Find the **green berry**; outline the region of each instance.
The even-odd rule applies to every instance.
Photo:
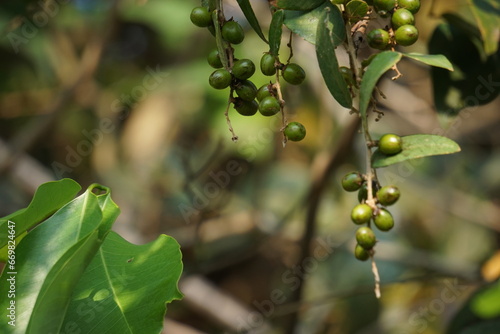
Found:
[[[387,155],[393,155],[398,153],[402,151],[402,140],[400,136],[393,134],[384,134],[379,140],[378,147],[381,152]]]
[[[367,37],[369,46],[375,49],[383,50],[387,48],[390,39],[389,34],[386,30],[378,28],[373,30],[368,33]]]
[[[284,80],[293,85],[297,85],[301,84],[304,80],[306,76],[306,74],[302,67],[297,64],[293,63],[288,63],[285,67],[282,72],[282,77],[283,75]]]
[[[392,229],[394,225],[394,220],[391,214],[388,210],[382,208],[378,211],[374,217],[374,223],[377,228],[382,231],[388,231]]]
[[[356,191],[360,189],[362,184],[363,184],[363,179],[360,173],[358,172],[350,172],[344,176],[341,182],[344,190],[350,192]]]
[[[393,204],[396,203],[400,196],[400,192],[398,188],[395,186],[383,186],[377,193],[377,197],[378,201],[381,205],[388,206]]]
[[[412,25],[415,23],[415,19],[413,14],[408,10],[403,8],[396,10],[393,14],[391,20],[392,28],[395,30],[404,25]]]
[[[396,0],[373,0],[373,4],[377,12],[378,11],[384,11],[389,12],[394,9],[394,8],[396,4]]]
[[[361,261],[365,261],[369,259],[370,255],[369,251],[368,251],[364,248],[358,244],[357,243],[354,252],[354,254],[357,259]]]
[[[292,122],[287,124],[284,130],[284,134],[287,138],[288,139],[292,141],[301,141],[306,135],[306,130],[304,126],[301,123],[297,122]]]
[[[238,22],[234,21],[227,21],[223,26],[221,32],[223,39],[232,44],[240,44],[244,39],[244,31],[240,24]]]
[[[250,78],[255,72],[255,66],[253,62],[251,60],[247,59],[241,59],[234,62],[232,70],[232,74],[238,79],[243,80]]]
[[[207,27],[211,25],[212,25],[212,17],[211,15],[205,7],[194,7],[190,15],[190,20],[191,18],[192,23],[199,27]]]
[[[419,34],[419,33],[417,29],[414,25],[411,25],[407,24],[409,25],[404,25],[398,28],[395,32],[395,39],[398,44],[404,46],[408,46],[413,44],[418,40]]]
[[[234,107],[238,113],[244,116],[250,116],[255,115],[258,109],[258,105],[257,101],[253,100],[251,101],[246,101],[240,98],[236,98],[234,102]]]
[[[245,81],[238,82],[235,87],[235,91],[238,96],[242,99],[246,101],[252,101],[256,98],[257,90],[256,86],[250,81],[248,80],[243,80]]]
[[[360,203],[367,200],[368,195],[367,182],[363,183],[358,193],[358,199]],[[372,182],[372,193],[374,194],[378,191],[379,187],[377,183],[373,181]]]
[[[260,101],[266,97],[268,96],[272,96],[271,92],[269,89],[271,85],[270,85],[267,84],[260,87],[257,92],[257,100]],[[277,93],[275,89],[273,89],[274,91],[274,96]]]
[[[354,74],[350,67],[342,66],[338,68],[340,69],[339,70],[344,79],[349,86],[354,86],[355,84]]]
[[[264,116],[270,116],[274,115],[280,111],[280,105],[279,100],[272,96],[267,96],[260,101],[259,106],[259,112]]]
[[[398,0],[398,7],[400,8],[404,8],[415,14],[419,11],[420,7],[420,0]]]
[[[223,65],[219,56],[219,54],[218,50],[214,50],[210,52],[207,57],[207,60],[210,66],[217,69],[218,68],[222,68],[223,66]]]
[[[262,73],[267,76],[271,76],[275,74],[276,73],[275,62],[275,57],[269,53],[265,53],[262,57],[260,63],[260,68]]]
[[[209,83],[213,88],[218,89],[224,89],[228,87],[230,85],[232,78],[231,74],[226,70],[224,69],[217,69],[210,75],[209,79]]]
[[[368,227],[361,227],[356,231],[356,235],[355,233],[357,243],[366,250],[368,250],[374,247],[376,243],[376,237],[372,229]]]
[[[364,224],[369,222],[371,218],[373,213],[371,208],[369,205],[365,204],[359,204],[355,206],[351,212],[351,218],[354,223],[359,225]]]

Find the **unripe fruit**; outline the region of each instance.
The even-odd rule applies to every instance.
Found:
[[[392,28],[395,30],[404,25],[412,25],[415,23],[415,19],[413,14],[408,10],[403,8],[402,8],[395,11],[392,16],[391,21]]]
[[[238,79],[243,80],[250,78],[255,72],[255,66],[253,62],[251,60],[247,59],[241,59],[234,62],[232,70],[232,74]]]
[[[223,39],[232,44],[240,44],[244,39],[244,31],[240,24],[238,22],[234,21],[227,21],[223,26],[221,32]]]
[[[373,30],[368,33],[367,37],[369,46],[376,49],[383,50],[387,48],[390,39],[389,34],[388,32],[383,29],[378,28]]]
[[[260,63],[260,68],[262,73],[267,76],[271,76],[275,74],[276,73],[275,62],[275,57],[269,53],[265,53],[262,57]]]
[[[393,155],[398,153],[402,151],[402,140],[400,136],[393,134],[384,134],[379,140],[378,147],[381,152],[387,155]]]
[[[415,26],[411,25],[404,25],[400,27],[395,31],[395,39],[398,44],[404,46],[409,46],[415,43],[418,39],[419,34],[417,29]]]
[[[194,7],[190,15],[190,20],[191,18],[192,23],[199,27],[207,27],[211,25],[212,25],[212,17],[211,15],[205,7]]]
[[[355,81],[353,72],[350,67],[342,66],[338,68],[340,69],[339,70],[344,79],[349,86],[351,86],[355,85]]]
[[[393,204],[396,203],[400,196],[400,192],[398,188],[395,186],[383,186],[377,193],[377,197],[378,201],[381,205],[388,206]]]
[[[283,75],[284,80],[293,85],[297,85],[301,84],[304,80],[306,76],[306,74],[302,67],[297,64],[293,63],[288,63],[285,67],[282,72],[282,77]]]
[[[420,0],[398,0],[398,7],[400,8],[404,8],[415,14],[419,11],[421,3],[420,4]]]
[[[246,101],[252,101],[256,98],[257,90],[256,86],[250,81],[249,80],[245,80],[237,83],[235,87],[235,91],[238,96],[242,99]]]
[[[360,203],[367,200],[368,195],[367,182],[363,183],[358,193],[358,199]],[[378,184],[376,182],[372,181],[372,194],[376,194],[379,188]]]
[[[258,109],[258,105],[257,101],[254,100],[250,101],[246,101],[240,98],[236,98],[234,102],[234,107],[238,113],[244,116],[250,116],[255,115]]]
[[[392,229],[394,225],[394,220],[391,214],[388,210],[381,208],[374,217],[374,223],[377,228],[382,231],[388,231]]]
[[[259,112],[264,116],[270,116],[274,115],[280,111],[280,104],[278,100],[274,97],[273,96],[269,96],[262,99],[259,104]]]
[[[209,79],[209,83],[213,88],[218,89],[223,89],[227,88],[230,84],[232,79],[231,75],[227,70],[223,69],[219,69],[215,71],[210,75]]]
[[[256,98],[259,101],[263,100],[264,98],[272,95],[269,89],[270,85],[263,85],[258,89]],[[274,91],[274,95],[278,94],[277,93],[275,89],[273,89]]]
[[[355,237],[356,235],[356,240],[360,246],[364,248],[366,250],[368,250],[374,247],[376,243],[376,237],[373,231],[373,230],[368,227],[360,227],[356,232]]]
[[[371,218],[373,213],[371,208],[369,205],[365,204],[359,204],[355,206],[351,212],[351,218],[354,223],[359,225],[364,224],[369,222]]]
[[[363,179],[360,173],[358,172],[352,172],[347,174],[346,174],[343,178],[341,182],[344,190],[350,192],[356,191],[360,189],[362,184],[363,184]]]
[[[219,54],[218,50],[213,50],[208,54],[207,59],[207,60],[210,66],[217,69],[218,68],[222,68],[223,66],[223,65],[219,56]]]
[[[396,0],[373,0],[373,4],[377,12],[378,11],[384,11],[389,12],[394,9],[394,8],[396,4]]]
[[[354,254],[357,259],[361,261],[365,261],[368,260],[370,256],[369,251],[368,251],[364,248],[358,244],[357,244],[354,251]]]
[[[300,123],[298,122],[290,122],[292,123],[288,123],[284,130],[284,134],[287,138],[288,139],[292,141],[301,141],[306,135],[306,130],[304,126]]]

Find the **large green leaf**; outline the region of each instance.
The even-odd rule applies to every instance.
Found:
[[[237,0],[238,3],[241,9],[244,14],[250,25],[262,40],[267,43],[267,41],[261,29],[260,25],[256,16],[253,10],[249,1],[250,0]]]
[[[61,179],[63,180],[48,182],[43,184],[37,189],[31,202],[28,207],[20,210],[0,219],[0,248],[4,247],[7,243],[8,237],[8,233],[7,224],[9,220],[15,223],[15,235],[18,236],[37,224],[47,218],[63,206],[73,199],[81,188],[76,182],[70,179]]]
[[[163,235],[151,243],[144,245],[133,245],[128,242],[112,231],[107,237],[99,252],[85,272],[74,293],[74,298],[67,311],[66,320],[61,329],[66,330],[77,328],[83,333],[89,334],[112,333],[159,333],[163,325],[163,320],[166,310],[165,303],[183,297],[176,286],[182,270],[181,254],[178,244],[173,238]],[[82,316],[82,310],[86,310],[85,316]]]
[[[269,34],[270,54],[275,55],[273,56],[278,56],[281,43],[282,32],[282,28],[284,19],[284,10],[277,10],[273,15],[269,30]]]
[[[97,196],[89,189],[82,195],[64,206],[42,224],[33,229],[19,244],[16,249],[16,258],[15,265],[6,267],[1,277],[2,281],[11,276],[10,272],[15,272],[17,320],[15,327],[8,326],[5,322],[0,322],[0,333],[55,333],[52,326],[60,326],[64,317],[63,311],[70,301],[71,296],[70,292],[79,280],[82,272],[93,257],[101,242],[105,232],[99,229],[103,217]],[[1,298],[0,303],[0,309],[4,310],[9,302],[8,298]],[[7,296],[7,284],[1,284],[0,290],[1,296]],[[45,318],[51,321],[47,328],[43,327],[46,322]]]
[[[443,55],[434,55],[414,53],[401,53],[406,57],[417,61],[431,66],[438,67],[446,69],[450,71],[453,71],[453,66],[447,58]]]
[[[385,155],[377,149],[372,156],[372,167],[377,168],[389,166],[394,164],[413,159],[437,155],[442,155],[455,153],[460,151],[459,145],[452,140],[448,138],[436,135],[416,134],[418,135],[402,136],[402,150],[400,153],[393,155]]]
[[[497,0],[466,0],[469,4],[482,37],[485,51],[487,55],[492,55],[497,52],[500,40],[500,2]]]
[[[326,0],[277,0],[277,7],[279,8],[291,10],[298,10],[302,11],[309,10],[316,8],[328,1]]]
[[[359,111],[362,117],[366,117],[366,112],[374,89],[378,81],[383,74],[391,68],[401,59],[402,55],[401,53],[390,51],[385,51],[378,54],[371,60],[370,64],[367,69],[363,76],[360,87],[360,96]]]
[[[316,43],[316,52],[319,65],[323,78],[330,92],[340,105],[346,108],[352,108],[352,98],[348,88],[347,84],[339,70],[339,66],[335,52],[335,47],[337,42],[334,37],[334,27],[337,22],[334,21],[334,15],[329,7],[326,7],[320,17],[320,20],[317,26]]]
[[[289,10],[285,11],[285,18],[284,23],[290,30],[299,35],[309,42],[315,45],[317,38],[316,34],[317,32],[317,26],[321,16],[325,10],[329,10],[331,14],[329,18],[333,25],[332,38],[335,46],[342,44],[346,37],[345,24],[340,11],[337,6],[333,5],[329,2],[327,2],[311,11],[293,11]]]

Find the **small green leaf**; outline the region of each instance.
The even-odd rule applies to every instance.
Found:
[[[402,58],[402,54],[398,52],[389,51],[385,51],[376,55],[372,60],[366,71],[363,76],[360,87],[360,96],[359,111],[362,117],[366,117],[366,112],[374,89],[378,81],[382,75],[396,64]]]
[[[63,180],[48,182],[43,184],[37,189],[31,202],[28,207],[20,210],[0,219],[0,248],[4,247],[7,243],[7,223],[9,219],[15,223],[15,235],[18,236],[47,218],[60,208],[72,200],[81,188],[76,182],[70,179],[61,179]]]
[[[290,30],[312,44],[315,44],[317,39],[316,35],[319,18],[327,7],[330,9],[330,21],[332,22],[333,26],[332,38],[335,46],[342,44],[346,37],[345,24],[340,11],[337,6],[333,5],[328,1],[321,6],[310,11],[291,11],[289,10],[285,11],[285,18],[284,23]]]
[[[269,32],[270,55],[271,54],[278,57],[281,42],[282,32],[282,27],[284,19],[284,10],[278,10],[273,14]]]
[[[320,69],[325,82],[330,92],[337,102],[346,108],[352,108],[352,98],[346,83],[342,75],[339,70],[339,67],[335,52],[335,44],[333,36],[333,25],[331,20],[332,16],[331,9],[328,7],[324,9],[317,27],[316,53]]]
[[[298,10],[302,11],[311,10],[316,8],[320,6],[326,2],[326,0],[277,0],[277,7],[282,9],[293,10]]]
[[[500,2],[497,0],[467,0],[476,21],[483,40],[485,53],[489,56],[495,54],[498,49],[500,38]]]
[[[377,149],[372,156],[372,167],[377,168],[384,167],[405,161],[429,156],[450,154],[458,152],[461,150],[458,144],[452,140],[448,138],[436,135],[416,134],[418,135],[402,136],[402,151],[397,154],[389,156],[382,153]]]
[[[368,10],[368,5],[365,1],[353,0],[346,4],[345,8],[347,15],[347,16],[351,22],[357,22],[364,18],[367,14]]]
[[[261,39],[265,42],[268,43],[263,33],[257,18],[253,10],[249,1],[250,0],[237,0],[238,3],[241,9],[244,14],[250,25]]]
[[[404,56],[423,63],[431,66],[438,67],[446,69],[450,71],[453,71],[453,66],[449,60],[443,55],[433,55],[414,53],[402,53],[403,55]]]

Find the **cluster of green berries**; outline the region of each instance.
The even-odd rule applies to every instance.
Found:
[[[233,59],[225,69],[217,49],[210,52],[207,58],[209,65],[215,69],[209,77],[209,84],[214,88],[220,90],[228,88],[238,96],[233,97],[231,92],[230,100],[237,112],[244,116],[254,116],[258,110],[261,115],[269,117],[278,113],[282,108],[284,102],[279,99],[277,90],[273,84],[265,84],[258,88],[250,79],[256,71],[256,65],[249,59],[241,59],[233,58],[232,49],[227,51],[231,53],[228,58]],[[269,53],[264,53],[260,61],[260,71],[267,76],[272,76],[278,73],[288,84],[299,85],[305,80],[306,75],[302,67],[295,63],[282,64],[277,57]],[[223,23],[221,27],[221,35],[223,40],[230,44],[241,44],[245,38],[243,29],[239,23],[232,19]],[[207,27],[211,32],[215,31],[212,15],[206,7],[197,7],[192,10],[190,18],[192,22],[199,27]],[[291,141],[300,141],[305,137],[306,133],[305,127],[300,123],[292,122],[286,125],[283,130],[284,135]]]
[[[394,220],[392,214],[385,208],[397,202],[400,197],[400,192],[398,188],[392,185],[381,187],[376,181],[372,181],[373,203],[367,203],[368,195],[368,187],[366,178],[356,171],[345,175],[342,180],[342,186],[345,191],[352,192],[358,191],[358,198],[359,204],[354,207],[351,212],[351,220],[358,225],[367,225],[358,228],[355,235],[357,243],[354,252],[355,256],[358,260],[365,261],[369,258],[376,243],[376,237],[374,232],[370,226],[372,221],[379,231],[390,231],[394,226]],[[402,151],[401,138],[393,134],[384,134],[378,142],[378,149],[383,153],[389,155],[394,155]]]
[[[389,46],[393,46],[397,44],[403,46],[409,46],[415,43],[418,39],[419,33],[415,25],[415,19],[414,15],[420,10],[420,0],[373,0],[373,7],[379,16],[384,17],[391,17],[391,25],[390,29],[382,29],[380,28],[371,30],[367,35],[368,43],[370,47],[381,50],[385,50]]]

